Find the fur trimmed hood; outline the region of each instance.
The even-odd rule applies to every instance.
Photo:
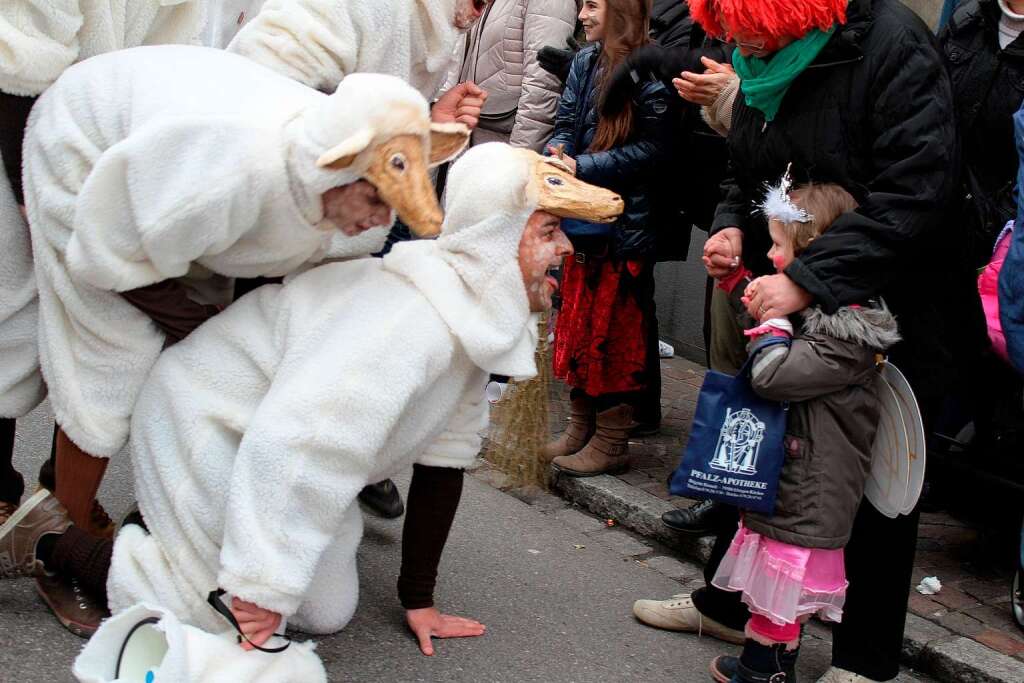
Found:
[[[889,348],[901,340],[896,320],[884,302],[880,301],[864,307],[845,306],[840,308],[832,315],[824,313],[820,307],[809,307],[802,312],[803,322],[803,332],[813,334],[823,334],[844,341],[853,342],[881,351]]]

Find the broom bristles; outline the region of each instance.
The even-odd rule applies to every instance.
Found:
[[[533,378],[523,382],[510,381],[509,389],[501,400],[494,406],[488,445],[483,457],[504,473],[512,487],[535,486],[548,489],[548,465],[540,460],[540,450],[549,437],[549,390],[551,382],[551,352],[547,337],[547,320],[542,318],[536,355],[537,375]]]

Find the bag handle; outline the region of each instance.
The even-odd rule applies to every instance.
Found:
[[[208,604],[231,624],[239,634],[238,638],[240,644],[243,639],[259,651],[266,653],[280,653],[287,649],[291,643],[291,638],[284,634],[274,634],[274,636],[285,639],[286,643],[280,647],[270,648],[265,648],[255,644],[242,632],[240,625],[236,618],[223,601],[222,596],[227,592],[223,589],[219,588],[210,592],[207,599]]]
[[[748,354],[747,358],[735,377],[750,376],[754,360],[757,355],[769,347],[781,344],[787,344],[789,340],[785,338],[776,336],[772,337],[758,345],[754,352]]]

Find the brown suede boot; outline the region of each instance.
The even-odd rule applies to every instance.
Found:
[[[574,454],[556,457],[552,462],[553,466],[562,473],[571,476],[586,477],[609,473],[619,473],[628,468],[628,436],[635,424],[632,419],[633,407],[627,404],[621,404],[597,414],[595,434],[582,450]]]
[[[571,399],[569,424],[564,432],[557,440],[550,442],[541,448],[540,453],[541,461],[550,462],[556,457],[571,455],[581,450],[593,436],[595,429],[595,412],[592,398],[581,393],[576,397]]]

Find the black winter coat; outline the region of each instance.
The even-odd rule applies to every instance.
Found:
[[[784,271],[809,294],[826,313],[883,296],[896,316],[904,342],[894,347],[891,358],[904,370],[922,400],[929,401],[946,391],[950,356],[943,339],[944,287],[950,279],[943,271],[951,253],[943,214],[954,186],[957,163],[957,143],[950,82],[933,36],[919,17],[897,0],[850,0],[847,24],[839,28],[814,62],[794,80],[773,122],[766,124],[763,114],[737,98],[728,142],[733,176],[723,185],[726,197],[718,207],[712,231],[735,225],[744,231],[744,261],[754,272],[771,273],[766,257],[770,244],[766,223],[754,206],[763,199],[766,183],[775,184],[792,161],[795,182],[833,182],[845,187],[858,201],[861,207],[840,217]]]
[[[1024,101],[1024,34],[1003,49],[999,48],[998,27],[1001,11],[996,0],[963,0],[940,37],[952,83],[962,154],[959,218],[969,242],[970,257],[974,267],[980,267],[990,260],[995,239],[1006,222],[1016,217],[1015,186],[1019,158],[1013,143],[1014,128],[1012,118]]]
[[[635,115],[633,135],[623,144],[603,152],[587,152],[597,131],[598,69],[599,45],[594,44],[583,49],[575,56],[559,105],[553,135],[548,145],[564,145],[565,154],[574,158],[577,164],[576,175],[583,181],[615,191],[621,195],[625,204],[624,212],[611,227],[610,254],[619,259],[653,258],[660,218],[653,208],[648,186],[658,176],[672,146],[673,128],[670,124],[675,105],[663,84],[657,81],[647,82],[633,97]]]
[[[651,21],[651,36],[655,43],[637,49],[616,69],[602,108],[602,113],[609,114],[621,109],[622,102],[634,92],[637,82],[644,83],[648,80],[661,80],[679,108],[671,169],[652,190],[665,202],[667,212],[679,217],[673,222],[681,227],[676,231],[659,231],[659,260],[684,260],[687,254],[691,224],[705,231],[710,228],[720,197],[720,186],[726,174],[728,155],[725,139],[706,125],[701,116],[701,108],[678,97],[671,83],[683,70],[702,74],[705,69],[700,59],[703,55],[719,62],[730,63],[732,48],[707,36],[700,25],[693,20],[687,3],[676,0],[654,0]]]

